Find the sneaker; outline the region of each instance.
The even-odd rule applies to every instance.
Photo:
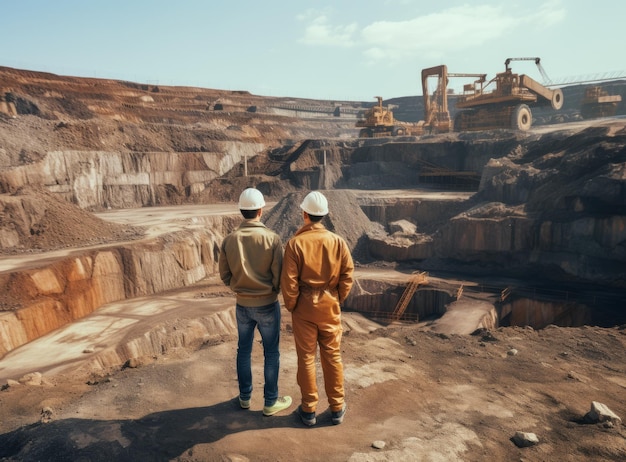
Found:
[[[245,400],[240,397],[239,400],[240,407],[243,409],[249,409],[250,407],[250,399]]]
[[[314,426],[316,423],[316,416],[315,412],[305,412],[303,411],[301,406],[299,406],[297,411],[300,418],[304,425],[309,426]]]
[[[274,404],[271,406],[264,406],[263,411],[263,416],[271,416],[291,406],[292,400],[290,396],[285,396],[283,397],[278,397]]]
[[[347,407],[345,403],[344,402],[342,409],[339,411],[332,411],[331,414],[331,418],[333,425],[338,425],[342,423],[346,412]]]

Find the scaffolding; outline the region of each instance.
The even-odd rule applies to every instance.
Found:
[[[391,317],[394,320],[399,320],[403,315],[409,303],[420,284],[421,285],[424,285],[428,283],[428,273],[424,272],[420,272],[418,273],[414,273],[409,280],[408,284],[406,288],[394,310]]]

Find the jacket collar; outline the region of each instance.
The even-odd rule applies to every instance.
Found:
[[[325,229],[325,226],[320,222],[315,222],[317,223],[312,223],[303,225],[295,234],[296,235],[312,230]]]
[[[264,223],[260,221],[250,220],[244,220],[239,226],[239,228],[252,227],[266,227]]]

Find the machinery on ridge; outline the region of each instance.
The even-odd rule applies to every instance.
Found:
[[[419,124],[412,124],[398,121],[394,119],[393,113],[389,107],[386,107],[382,105],[383,98],[377,95],[378,105],[374,106],[366,111],[363,116],[358,119],[356,123],[356,127],[361,127],[359,134],[359,138],[366,138],[392,136],[417,135],[423,134]]]
[[[465,88],[474,88],[475,85],[484,83],[486,79],[486,74],[448,73],[446,65],[441,65],[423,69],[421,74],[424,111],[424,131],[431,133],[446,133],[452,131],[452,123],[448,106],[448,91],[447,86],[450,78],[461,77],[472,77],[478,79],[472,84],[466,85]],[[428,86],[428,79],[433,76],[437,76],[437,83],[436,88],[431,98]]]
[[[497,75],[485,85],[478,81],[472,86],[465,86],[463,95],[456,101],[456,107],[459,111],[454,118],[454,131],[485,130],[503,128],[509,128],[525,131],[531,128],[532,122],[532,116],[531,107],[540,106],[550,106],[555,110],[561,109],[563,102],[563,93],[561,89],[550,89],[527,76],[513,73],[509,67],[510,61],[527,60],[533,60],[545,79],[546,75],[540,63],[540,58],[508,58],[505,62],[505,71]],[[496,88],[489,92],[485,92],[485,87],[494,82]]]
[[[602,117],[611,117],[616,115],[618,105],[622,100],[621,95],[609,95],[609,93],[600,86],[591,86],[586,89],[584,97],[581,104],[580,112],[583,119],[588,119]]]
[[[414,123],[403,122],[395,120],[390,107],[384,107],[380,96],[376,97],[379,104],[367,110],[357,121],[356,126],[361,127],[359,137],[372,137],[435,134],[440,133],[498,129],[511,129],[525,131],[530,129],[533,119],[531,107],[550,106],[555,110],[560,110],[563,105],[563,92],[560,88],[552,89],[543,85],[526,75],[513,73],[509,65],[513,61],[534,61],[545,81],[549,80],[541,65],[540,58],[507,58],[505,62],[505,71],[498,74],[487,83],[485,74],[449,73],[446,64],[423,69],[421,74],[424,109],[424,120]],[[449,78],[470,77],[476,79],[471,83],[463,86],[463,94],[457,97],[455,106],[456,114],[452,122],[448,105],[448,88]],[[436,88],[431,96],[427,80],[432,77],[437,77]],[[609,101],[602,95],[593,95],[594,101],[605,103],[602,107],[607,108]],[[486,88],[493,83],[496,87],[488,92]]]

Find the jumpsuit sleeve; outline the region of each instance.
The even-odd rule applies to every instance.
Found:
[[[285,250],[281,275],[280,285],[286,309],[291,313],[295,309],[299,295],[299,269],[297,257],[291,245],[288,243]]]
[[[338,294],[339,302],[342,304],[349,294],[353,284],[353,279],[354,263],[348,247],[344,242],[342,250],[341,264],[338,287]]]
[[[222,281],[226,286],[230,286],[230,283],[232,275],[228,262],[226,255],[225,248],[225,242],[223,242],[220,248],[220,253],[219,257],[218,262],[220,277]]]

